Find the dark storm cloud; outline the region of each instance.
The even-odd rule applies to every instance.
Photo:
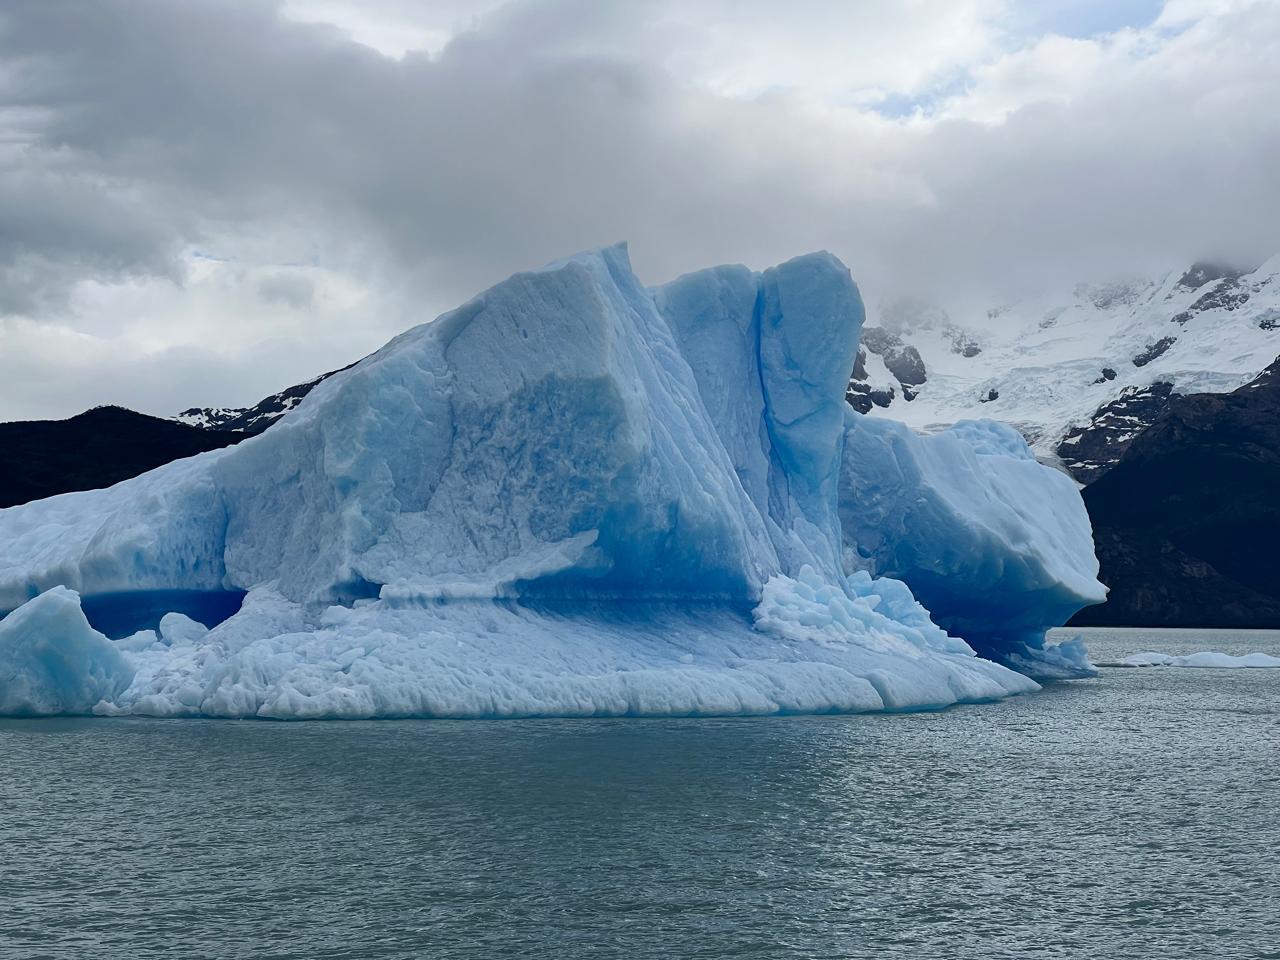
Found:
[[[153,203],[141,202],[130,185],[96,174],[91,165],[59,151],[0,158],[0,313],[38,312],[57,307],[67,286],[86,276],[175,275],[179,271],[171,255],[174,242],[186,225],[181,216],[161,215]]]
[[[332,254],[362,252],[369,243],[429,284],[462,295],[476,284],[574,249],[628,236],[660,273],[697,263],[686,254],[713,253],[719,237],[770,236],[766,251],[788,237],[797,248],[813,245],[804,222],[832,209],[804,184],[806,162],[786,144],[789,133],[753,127],[751,113],[767,125],[772,110],[727,104],[679,89],[671,79],[640,64],[557,50],[566,45],[552,5],[500,18],[487,33],[458,38],[437,61],[415,56],[398,63],[343,40],[335,31],[282,22],[260,5],[58,2],[24,9],[3,37],[7,54],[29,57],[31,95],[50,115],[22,168],[64,154],[69,171],[53,174],[53,189],[72,189],[81,176],[120,184],[74,200],[83,218],[52,221],[45,236],[27,235],[36,251],[56,260],[81,248],[112,252],[119,268],[155,269],[180,246],[225,223],[298,216],[325,231]],[[90,269],[107,264],[72,255],[72,263]]]

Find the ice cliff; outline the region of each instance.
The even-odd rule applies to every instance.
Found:
[[[1044,632],[1082,605],[1101,600],[1087,517],[1072,483],[1033,460],[1017,435],[991,424],[964,424],[931,439],[854,413],[843,401],[864,312],[849,272],[830,254],[804,256],[758,274],[741,267],[713,268],[649,290],[634,277],[623,245],[516,275],[324,382],[272,429],[235,447],[177,462],[104,490],[70,494],[0,511],[0,679],[0,712],[306,717],[755,714],[933,708],[1035,690],[1034,676],[1078,675],[1089,668],[1081,649],[1044,648]]]

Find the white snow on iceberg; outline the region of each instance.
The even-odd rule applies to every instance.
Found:
[[[756,714],[935,708],[1037,689],[1025,674],[975,655],[971,646],[1039,676],[1088,671],[1081,651],[1045,650],[1043,631],[1101,596],[1085,510],[1072,484],[1030,458],[1020,440],[992,425],[966,425],[929,440],[858,416],[842,401],[864,313],[849,272],[828,253],[801,257],[759,274],[737,266],[699,272],[652,291],[639,284],[621,245],[514,276],[449,314],[409,331],[366,360],[324,382],[272,429],[237,446],[177,462],[104,490],[70,494],[0,512],[0,665],[0,712],[306,717]],[[927,595],[942,613],[934,619],[916,599]]]

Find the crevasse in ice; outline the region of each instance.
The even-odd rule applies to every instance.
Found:
[[[0,668],[0,712],[306,717],[764,714],[933,708],[1035,690],[1031,676],[1077,675],[1088,668],[1082,649],[1044,647],[1044,630],[1101,596],[1087,518],[1071,482],[1031,459],[1019,437],[992,424],[963,424],[932,438],[856,414],[842,401],[864,314],[849,272],[829,253],[804,256],[758,274],[741,267],[714,268],[647,290],[632,273],[625,247],[616,245],[514,276],[454,311],[399,336],[376,354],[322,384],[272,429],[237,446],[176,462],[108,489],[65,495],[0,512]]]

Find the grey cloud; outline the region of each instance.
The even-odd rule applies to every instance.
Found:
[[[179,277],[178,246],[187,225],[180,214],[157,216],[156,206],[134,202],[127,187],[53,158],[33,163],[24,158],[0,163],[0,312],[37,312],[62,306],[68,284],[85,276],[121,278],[137,274],[175,278]]]
[[[286,272],[275,272],[259,280],[258,289],[261,298],[270,303],[284,304],[295,309],[300,309],[312,304],[315,294],[315,285],[310,278],[302,274]]]
[[[183,247],[247,231],[268,234],[280,224],[313,238],[319,259],[440,310],[509,273],[584,247],[629,238],[638,269],[655,281],[711,262],[742,261],[758,266],[823,246],[841,255],[871,292],[981,298],[1022,285],[1162,267],[1206,253],[1259,260],[1280,248],[1280,190],[1273,163],[1280,150],[1280,121],[1264,93],[1280,84],[1280,68],[1264,46],[1280,32],[1274,5],[1251,10],[1191,69],[1166,73],[1138,66],[1119,87],[1090,89],[1069,105],[1030,106],[999,126],[957,120],[909,129],[867,117],[827,123],[781,96],[748,102],[723,99],[691,87],[654,65],[642,5],[581,0],[510,4],[451,42],[437,58],[388,59],[329,28],[283,21],[270,3],[149,0],[52,0],[9,7],[0,36],[0,55],[14,65],[0,85],[0,106],[37,111],[23,148],[0,152],[0,278],[6,310],[50,309],[76,278],[172,274]],[[266,282],[261,295],[302,302]]]

